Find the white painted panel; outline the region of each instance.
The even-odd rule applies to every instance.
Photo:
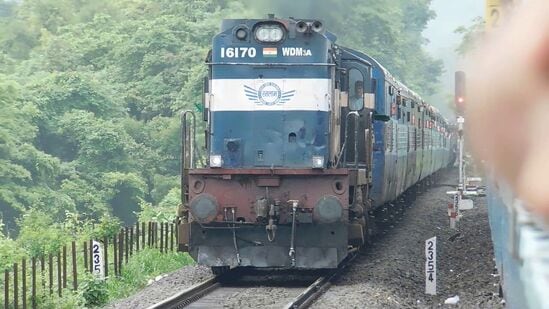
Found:
[[[308,111],[331,111],[331,83],[330,79],[213,79],[211,93],[214,95],[210,103],[211,111]]]

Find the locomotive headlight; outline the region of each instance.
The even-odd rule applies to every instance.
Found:
[[[218,210],[218,204],[214,196],[209,194],[205,193],[199,195],[193,199],[190,203],[190,211],[193,218],[201,223],[208,223],[214,220],[217,214]]]
[[[341,203],[339,199],[334,196],[326,195],[321,198],[315,205],[313,213],[313,217],[316,222],[328,224],[329,223],[333,223],[341,220],[343,215],[343,208]]]
[[[313,156],[312,159],[312,167],[316,169],[319,169],[324,168],[324,157],[322,156]]]
[[[281,41],[284,37],[284,33],[281,26],[272,24],[265,24],[267,25],[262,25],[257,28],[255,32],[256,39],[259,41],[272,43]]]
[[[223,163],[223,160],[221,155],[211,155],[210,158],[210,167],[218,168],[222,167]]]

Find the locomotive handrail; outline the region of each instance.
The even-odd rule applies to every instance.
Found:
[[[181,139],[181,156],[180,169],[181,192],[181,201],[184,206],[187,202],[186,189],[185,191],[186,186],[185,171],[188,168],[194,168],[195,166],[194,158],[195,154],[194,143],[196,136],[196,118],[194,112],[189,110],[181,112],[180,118],[181,116],[181,125],[180,129]],[[191,126],[192,136],[188,134],[188,124],[187,122],[190,114],[191,120]],[[187,141],[189,144],[190,152],[187,148]],[[187,159],[188,159],[189,163],[187,166]]]

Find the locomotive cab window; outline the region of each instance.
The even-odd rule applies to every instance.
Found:
[[[352,111],[361,111],[364,107],[364,79],[363,75],[359,70],[355,69],[349,69],[349,109]]]

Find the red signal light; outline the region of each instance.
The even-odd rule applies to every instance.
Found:
[[[466,77],[465,72],[461,71],[457,71],[455,74],[455,102],[458,114],[463,114],[465,109],[466,93]]]

